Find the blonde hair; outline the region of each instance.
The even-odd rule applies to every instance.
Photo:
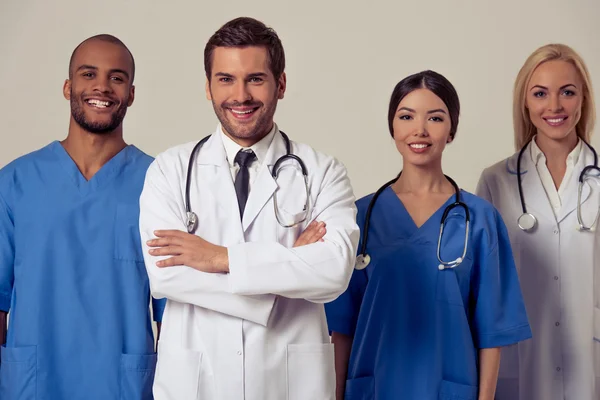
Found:
[[[515,82],[513,96],[513,118],[515,147],[517,151],[530,141],[536,133],[536,129],[529,116],[526,105],[527,86],[535,69],[544,62],[559,60],[571,63],[578,71],[583,83],[582,93],[583,97],[580,119],[576,126],[576,134],[585,141],[589,143],[592,130],[595,123],[595,107],[590,75],[582,58],[569,46],[562,44],[548,44],[537,49],[529,56],[520,70]]]

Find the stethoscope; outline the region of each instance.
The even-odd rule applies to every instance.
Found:
[[[527,211],[525,203],[522,185],[521,166],[521,161],[523,153],[531,142],[530,139],[522,148],[519,153],[517,160],[517,164],[518,190],[522,209],[522,213],[518,218],[517,223],[520,229],[527,232],[532,231],[537,225],[537,220],[535,216]],[[600,215],[600,209],[598,210],[593,224],[589,228],[584,225],[581,213],[581,199],[584,181],[585,178],[588,171],[595,170],[600,174],[600,168],[598,168],[598,159],[596,151],[592,146],[582,139],[581,139],[593,153],[594,159],[594,165],[587,165],[582,171],[579,176],[578,193],[577,213],[578,223],[578,230],[583,231],[593,231],[597,220]]]
[[[467,253],[470,219],[470,214],[467,205],[461,200],[459,187],[453,179],[446,175],[446,179],[452,184],[455,190],[455,201],[446,207],[442,216],[437,246],[437,257],[439,262],[438,269],[443,270],[449,268],[454,268],[461,264]],[[440,254],[442,237],[446,220],[450,211],[456,207],[460,207],[464,209],[465,213],[465,240],[462,255],[454,260],[447,262],[442,260]],[[362,231],[363,235],[363,239],[359,255],[357,256],[354,269],[361,270],[367,267],[370,262],[370,257],[366,252],[369,229],[371,214],[379,195],[387,188],[397,181],[400,177],[402,172],[400,172],[397,177],[391,180],[378,189],[371,200],[366,211],[365,220]]]
[[[308,176],[307,169],[302,159],[291,153],[291,146],[289,138],[283,131],[279,131],[284,139],[286,150],[286,154],[277,159],[271,172],[273,179],[277,180],[280,165],[285,161],[289,159],[294,160],[299,164],[303,176],[306,196],[306,200],[302,212],[304,217],[300,220],[289,224],[282,222],[277,205],[277,196],[275,191],[273,196],[276,219],[280,225],[287,228],[295,226],[305,221],[309,213],[309,199]],[[197,143],[193,149],[189,159],[187,172],[185,196],[186,218],[186,225],[188,233],[194,233],[197,227],[198,218],[196,213],[192,211],[190,203],[190,192],[193,167],[196,156],[199,151],[204,144],[212,135],[205,137]]]

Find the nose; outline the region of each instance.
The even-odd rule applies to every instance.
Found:
[[[556,112],[554,113],[562,111],[563,108],[561,103],[560,96],[556,94],[550,95],[549,111]]]
[[[94,91],[97,91],[103,93],[108,93],[112,92],[112,88],[110,84],[110,78],[108,77],[104,77],[98,76],[94,81],[94,88],[93,86]]]
[[[245,82],[241,81],[237,81],[234,87],[233,98],[233,100],[239,103],[243,103],[252,99],[252,97]]]
[[[427,130],[426,123],[427,119],[417,118],[415,122],[416,122],[414,136],[425,137],[429,135]]]

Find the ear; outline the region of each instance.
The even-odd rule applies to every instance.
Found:
[[[448,137],[447,142],[448,144],[452,142],[453,142],[454,138],[454,136],[456,135],[452,134]]]
[[[133,104],[135,96],[135,87],[133,84],[130,89],[128,104],[128,108],[129,107]]]
[[[210,88],[210,81],[208,77],[206,79],[205,87],[205,91],[207,100],[212,101],[212,96]]]
[[[277,96],[278,99],[283,99],[284,97],[285,92],[286,88],[286,76],[285,72],[283,72],[280,77],[278,81]]]
[[[71,81],[68,79],[66,79],[63,86],[63,96],[64,96],[66,100],[70,100],[71,94]]]

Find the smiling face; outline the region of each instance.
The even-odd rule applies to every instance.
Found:
[[[440,162],[445,145],[451,141],[451,121],[446,104],[430,90],[422,88],[412,91],[403,98],[398,105],[393,123],[393,136],[398,150],[402,155],[404,164],[411,164],[417,166],[425,166]]]
[[[76,51],[71,62],[70,78],[65,83],[63,90],[65,98],[70,101],[72,120],[84,130],[90,133],[97,134],[111,133],[120,128],[128,108],[134,101],[133,70],[133,61],[129,53],[123,46],[102,40],[91,40],[83,43]]]
[[[543,63],[536,68],[531,77],[528,86],[528,91],[526,97],[526,105],[530,119],[537,130],[537,134],[542,135],[548,139],[560,141],[574,139],[570,137],[576,135],[576,126],[580,119],[583,100],[582,80],[576,68],[569,62],[557,60]]]
[[[259,46],[249,46],[245,47],[216,47],[212,54],[212,62],[211,75],[206,84],[206,97],[212,101],[214,110],[226,134],[235,141],[244,146],[251,146],[267,135],[273,126],[273,119],[278,100],[283,98],[286,85],[285,73],[277,80],[270,69],[268,53],[265,47]]]

